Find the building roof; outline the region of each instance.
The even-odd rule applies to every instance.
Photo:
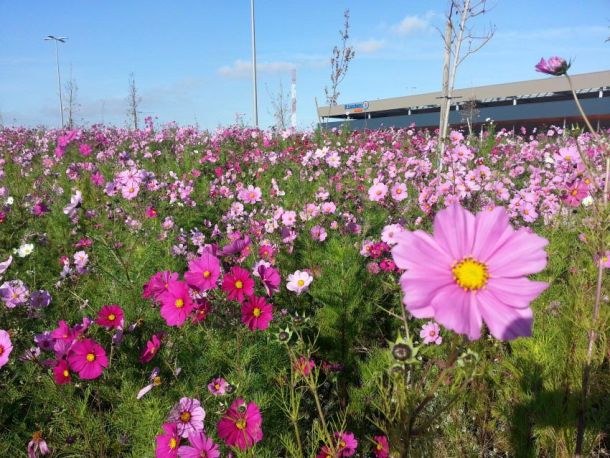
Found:
[[[557,93],[570,91],[568,80],[562,77],[552,77],[547,78],[453,90],[453,97],[457,103],[473,100],[484,103],[506,100],[540,98],[550,97]],[[433,109],[439,107],[442,96],[442,91],[423,94],[383,99],[330,106],[322,106],[318,108],[318,115],[322,118],[344,118],[350,115],[367,113],[386,112],[388,116],[394,111]],[[610,87],[610,70],[575,75],[571,77],[575,90],[580,93],[584,93]]]

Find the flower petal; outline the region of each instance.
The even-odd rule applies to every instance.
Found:
[[[455,204],[439,212],[434,219],[434,239],[440,246],[443,251],[447,251],[455,261],[462,259],[463,257],[471,255],[474,243],[475,233],[475,219],[474,215],[459,205]]]
[[[494,337],[501,340],[511,340],[521,336],[528,337],[532,334],[533,314],[531,308],[515,308],[502,303],[490,290],[483,290],[478,295],[477,300],[479,309],[485,323]]]
[[[529,307],[530,303],[542,293],[550,284],[543,282],[532,281],[522,277],[523,278],[491,278],[488,283],[487,287],[492,294],[501,302],[506,305],[515,308],[524,308]]]
[[[524,227],[514,233],[485,260],[489,268],[489,272],[492,277],[519,277],[539,272],[543,270],[547,263],[547,255],[543,248],[548,244],[548,240],[533,233],[528,232]]]
[[[422,231],[418,231],[412,232],[406,231],[396,236],[398,243],[392,250],[392,254],[394,261],[399,268],[408,270],[412,269],[415,270],[424,265],[430,269],[441,271],[445,269],[450,270],[450,266],[453,260],[448,253],[444,252],[435,240],[429,235]]]
[[[456,285],[453,284],[445,287],[436,294],[431,303],[435,313],[434,318],[441,325],[458,333],[467,335],[470,340],[475,340],[480,338],[481,334],[482,319],[474,297],[474,293],[464,291]]]

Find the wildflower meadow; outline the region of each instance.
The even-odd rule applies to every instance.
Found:
[[[237,126],[208,131],[174,125],[157,126],[150,117],[139,131],[95,125],[84,129],[45,130],[7,127],[0,130],[0,295],[0,456],[103,457],[330,457],[571,456],[579,446],[583,456],[608,456],[610,372],[608,368],[608,274],[610,251],[607,162],[609,134],[559,128],[498,130],[489,122],[480,136],[453,130],[440,164],[436,161],[439,139],[434,132],[413,128],[357,132],[346,129],[266,131]]]

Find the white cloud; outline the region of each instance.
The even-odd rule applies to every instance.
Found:
[[[380,40],[373,39],[369,39],[369,40],[355,43],[355,49],[357,54],[373,54],[381,49],[385,46],[385,42]]]
[[[427,13],[424,17],[416,16],[406,16],[400,23],[396,25],[391,28],[394,33],[401,35],[407,35],[413,32],[426,30],[429,26],[429,21],[431,17],[431,13]]]
[[[233,78],[245,78],[251,76],[252,67],[251,62],[246,60],[238,59],[232,65],[220,67],[217,72],[222,76]],[[257,71],[260,73],[272,74],[285,73],[289,72],[297,66],[294,63],[282,61],[277,61],[273,62],[257,62]]]

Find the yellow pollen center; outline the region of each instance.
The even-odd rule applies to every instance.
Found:
[[[130,189],[129,187],[129,192],[132,193],[136,190],[132,187]]]
[[[238,280],[239,281],[236,281],[234,286],[238,289],[242,289],[243,288],[243,284],[242,281]]]
[[[157,386],[161,384],[161,378],[158,376],[157,376],[153,378],[153,385]]]
[[[254,193],[250,193],[249,196],[251,199],[255,198],[255,194]]]
[[[241,419],[240,419],[235,423],[236,427],[240,430],[242,430],[246,428],[246,422],[243,418]]]
[[[381,190],[377,190],[376,193],[376,195],[381,195],[382,194]]]
[[[218,383],[214,385],[215,390],[219,390],[220,389],[220,385]]]
[[[340,447],[344,448],[346,446],[346,442],[342,440],[341,439],[340,445],[339,443]]]
[[[184,301],[180,298],[175,301],[175,306],[178,308],[182,308],[184,305]]]
[[[64,370],[63,372],[63,376],[66,377],[70,376],[69,375],[69,371],[68,370]]]
[[[489,278],[488,269],[486,265],[470,257],[466,257],[452,267],[452,273],[457,284],[465,290],[474,291],[484,288]]]
[[[206,278],[210,277],[211,273],[211,272],[206,270],[206,271],[203,272],[203,277]]]
[[[0,354],[1,356],[4,352],[4,347],[0,345]]]
[[[300,287],[304,286],[305,282],[304,280],[300,279],[297,283],[299,287]]]
[[[169,442],[169,446],[172,450],[176,448],[177,444],[177,443],[176,439],[172,437]]]
[[[578,193],[577,189],[574,189],[571,193],[572,196],[576,196]]]
[[[565,158],[568,162],[569,161],[571,160],[571,156],[570,155],[566,155]]]
[[[607,263],[609,258],[607,256],[603,256],[605,257],[602,257],[602,261],[603,263]],[[1,350],[0,353],[1,354],[2,354]]]
[[[399,188],[395,190],[396,194],[400,194],[402,193],[402,189],[400,188]]]
[[[116,318],[115,314],[109,314],[108,316],[108,320],[113,321],[116,319]]]
[[[186,411],[181,414],[180,419],[183,422],[189,422],[191,418],[191,416],[190,412]]]
[[[376,449],[380,451],[381,449],[382,451],[383,447],[381,443],[377,443]]]
[[[86,358],[88,362],[92,362],[95,361],[96,357],[95,354],[91,353],[90,353],[86,355]]]
[[[257,307],[255,307],[253,311],[253,315],[258,318],[261,314],[261,309]]]

